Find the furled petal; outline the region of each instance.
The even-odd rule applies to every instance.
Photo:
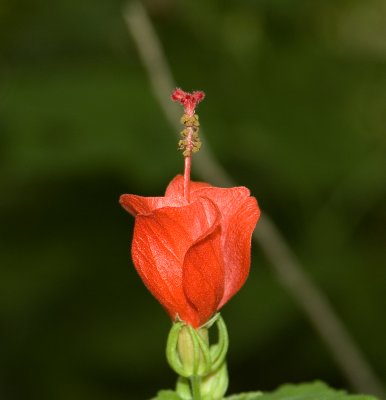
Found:
[[[189,302],[197,311],[199,319],[195,325],[199,326],[205,323],[216,311],[223,296],[224,288],[224,266],[221,254],[221,229],[218,220],[218,216],[216,216],[217,222],[213,225],[210,234],[206,234],[192,245],[187,252],[184,260],[183,269],[183,290]]]
[[[248,189],[244,187],[223,188],[211,187],[202,187],[191,193],[192,201],[203,196],[211,199],[218,207],[221,213],[221,224],[222,232],[221,236],[222,254],[224,260],[225,276],[225,281],[224,296],[218,308],[220,308],[241,288],[248,276],[250,267],[250,258],[251,236],[260,214],[260,212],[255,198],[251,197]]]
[[[253,197],[248,197],[239,207],[235,213],[229,218],[227,226],[223,233],[223,253],[225,269],[225,285],[223,298],[219,306],[220,309],[244,284],[248,276],[250,268],[251,239],[252,233],[259,218],[260,212],[256,199]]]
[[[184,189],[184,179],[182,175],[177,175],[169,184],[164,195],[168,198],[172,197],[174,198],[183,197]],[[203,182],[195,182],[191,181],[190,184],[190,191],[191,193],[196,190],[202,188],[207,187],[211,187],[211,185],[207,183]]]
[[[250,191],[245,187],[220,188],[216,187],[201,187],[191,191],[191,197],[192,201],[196,200],[197,198],[204,197],[211,199],[218,207],[221,213],[223,223],[228,223],[230,218],[240,206],[243,201],[250,196]]]
[[[122,195],[120,201],[123,207],[136,217],[132,250],[133,260],[137,270],[145,284],[174,320],[178,317],[195,327],[202,325],[234,295],[244,283],[248,275],[250,266],[250,257],[251,235],[260,214],[259,206],[246,187],[218,188],[202,182],[190,182],[190,203],[183,197],[183,176],[177,175],[167,187],[165,197],[145,197],[133,195]]]
[[[147,215],[139,214],[136,219],[132,249],[132,257],[137,270],[145,284],[152,293],[166,309],[174,321],[177,316],[195,326],[200,319],[196,308],[187,299],[183,289],[183,265],[186,253],[198,240],[202,240],[213,232],[218,221],[218,210],[215,204],[207,199],[202,199],[185,206],[160,208]]]
[[[120,200],[119,201],[123,208],[134,216],[141,214],[148,214],[157,209],[165,207],[177,207],[188,204],[183,198],[150,197],[145,197],[134,195],[129,194],[125,194],[120,196]]]

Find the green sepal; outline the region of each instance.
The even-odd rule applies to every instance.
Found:
[[[186,372],[182,364],[177,351],[177,347],[179,336],[181,330],[184,325],[185,324],[181,322],[177,322],[173,324],[168,336],[166,350],[166,357],[168,362],[171,367],[178,375],[185,376]]]
[[[175,322],[172,327],[168,337],[166,349],[166,356],[169,364],[176,373],[181,376],[187,378],[194,376],[203,376],[208,374],[212,365],[209,345],[205,339],[201,336],[200,331],[204,334],[205,328],[194,329],[193,327],[183,322]]]
[[[200,387],[201,389],[202,400],[221,400],[225,394],[227,390],[228,386],[228,374],[227,367],[224,361],[221,366],[210,374],[203,378],[202,379]]]
[[[222,400],[228,385],[228,377],[225,359],[228,348],[229,341],[225,323],[219,314],[217,314],[202,326],[196,329],[180,320],[174,323],[170,331],[167,342],[166,354],[168,362],[172,368],[179,376],[176,387],[176,391],[182,400],[190,400],[194,398],[198,395],[201,400]],[[217,327],[218,335],[216,343],[212,345],[209,342],[209,330],[215,323]]]
[[[192,399],[192,395],[190,387],[190,382],[188,378],[183,377],[179,377],[177,381],[176,387],[176,391],[181,399],[184,400],[190,400]]]
[[[229,339],[226,326],[221,316],[219,316],[216,321],[217,322],[218,336],[218,343],[210,347],[211,358],[212,360],[211,371],[217,370],[225,361],[225,360],[229,345]]]
[[[193,372],[190,376],[194,375],[197,376],[203,376],[207,374],[211,368],[211,358],[210,354],[209,345],[202,337],[199,332],[189,325],[187,325],[188,330],[191,336],[193,342],[194,356],[194,361]]]

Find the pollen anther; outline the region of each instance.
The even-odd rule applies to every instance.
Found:
[[[200,127],[199,119],[197,114],[190,115],[184,114],[181,118],[181,122],[185,127],[180,134],[182,139],[178,142],[178,148],[183,151],[183,155],[188,158],[193,153],[198,152],[202,145],[201,141],[199,137],[199,125]]]

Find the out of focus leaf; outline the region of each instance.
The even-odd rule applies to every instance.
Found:
[[[151,400],[181,400],[181,399],[177,394],[176,392],[169,390],[163,390],[159,392],[158,391],[157,397],[156,397]]]
[[[313,383],[308,383],[293,385],[295,384],[288,384],[284,385],[272,393],[264,393],[259,392],[253,393],[245,393],[238,395],[233,395],[226,398],[226,400],[376,400],[375,397],[364,395],[352,395],[348,394],[344,391],[332,389],[322,382],[315,382]]]

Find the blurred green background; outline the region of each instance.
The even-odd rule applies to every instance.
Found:
[[[138,279],[128,254],[134,220],[118,206],[119,194],[161,195],[169,180],[182,170],[182,157],[176,150],[176,139],[151,92],[148,79],[122,17],[124,2],[108,0],[1,0],[0,9],[0,398],[7,400],[114,400],[150,398],[159,388],[172,388],[176,379],[167,366],[163,350],[171,321]],[[310,274],[322,288],[379,375],[386,378],[386,297],[386,4],[384,0],[237,0],[150,0],[145,2],[179,86],[187,90],[204,89],[208,97],[198,110],[209,143],[219,161],[239,184],[249,186],[264,211],[271,215]],[[305,317],[280,285],[260,249],[254,245],[251,275],[245,287],[223,310],[232,343],[229,354],[230,392],[274,388],[282,382],[321,379],[339,388],[349,385]]]

